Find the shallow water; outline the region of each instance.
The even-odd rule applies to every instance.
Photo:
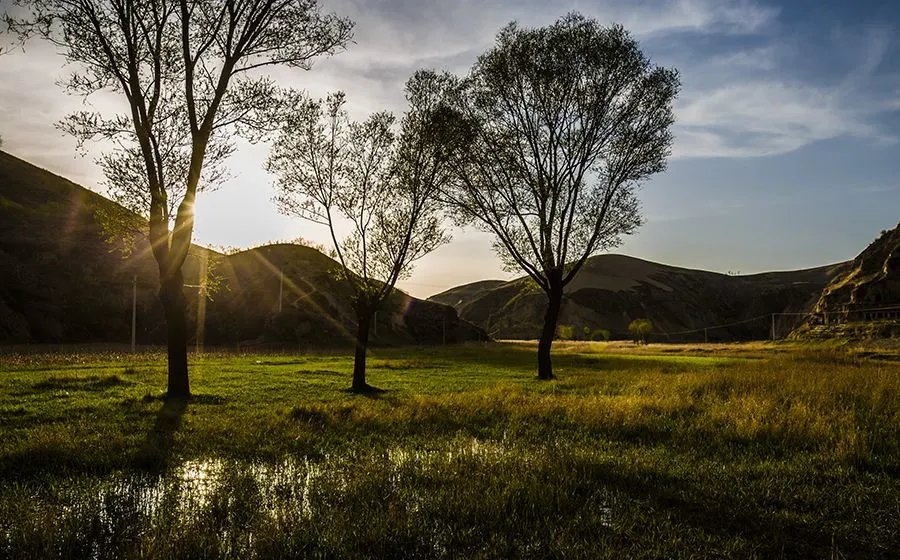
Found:
[[[422,480],[432,485],[448,472],[451,477],[473,469],[490,472],[529,462],[520,449],[510,449],[501,441],[467,438],[431,448],[398,446],[366,455],[327,455],[316,459],[288,457],[276,462],[255,462],[212,457],[184,461],[157,475],[139,471],[120,471],[101,477],[68,478],[50,487],[19,486],[17,490],[28,497],[28,504],[17,517],[0,523],[4,537],[0,551],[13,552],[21,539],[53,541],[51,556],[112,557],[111,551],[129,550],[137,541],[201,535],[218,540],[213,548],[224,555],[237,556],[253,548],[257,533],[277,527],[293,530],[308,526],[319,532],[321,523],[353,522],[352,508],[370,508],[378,515],[408,525],[421,522],[418,516],[427,509],[432,495]],[[413,528],[434,555],[443,556],[453,529],[446,524],[435,520]],[[3,502],[9,505],[11,496],[4,495]]]
[[[552,514],[561,498],[591,512],[595,529],[610,528],[612,515],[608,493],[582,492],[586,484],[570,473],[549,468],[559,450],[552,445],[528,448],[510,445],[506,441],[465,437],[426,446],[410,445],[313,457],[288,457],[276,462],[246,461],[215,457],[186,460],[159,474],[123,470],[100,477],[83,476],[56,480],[51,486],[24,483],[0,492],[0,558],[26,550],[29,556],[107,558],[130,557],[197,557],[342,556],[359,550],[353,546],[383,546],[381,555],[403,551],[404,556],[451,557],[476,545],[495,527],[518,526],[515,514],[530,520],[541,508]],[[504,550],[512,547],[530,548],[528,531],[511,533],[499,546]]]

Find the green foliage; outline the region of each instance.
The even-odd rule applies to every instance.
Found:
[[[557,330],[557,338],[564,340],[574,340],[576,331],[575,327],[571,325],[558,325]]]
[[[600,328],[592,330],[589,326],[584,326],[580,328],[573,325],[559,325],[557,328],[557,338],[570,341],[578,340],[591,341],[609,341],[611,334],[609,330]]]
[[[162,355],[4,355],[0,393],[0,555],[26,557],[119,557],[507,557],[674,558],[709,555],[738,558],[839,557],[892,558],[897,550],[900,451],[900,379],[890,362],[862,359],[844,349],[782,345],[730,346],[714,355],[679,345],[663,349],[583,343],[558,344],[556,359],[562,380],[539,385],[532,381],[533,346],[519,344],[376,351],[370,363],[372,380],[389,391],[381,398],[355,397],[343,392],[353,360],[343,355],[213,355],[193,362],[195,396],[191,402],[163,401],[157,395],[166,371]]]
[[[629,333],[631,334],[634,341],[640,343],[647,343],[647,337],[653,330],[653,324],[647,319],[634,319],[628,326]]]
[[[374,113],[366,121],[352,122],[345,108],[344,92],[331,93],[325,99],[311,100],[298,93],[294,93],[293,112],[286,120],[274,144],[267,165],[278,177],[276,202],[281,212],[327,226],[331,234],[335,257],[343,269],[343,278],[354,290],[363,314],[368,315],[378,308],[398,280],[408,276],[415,262],[449,240],[442,223],[438,191],[448,179],[448,161],[439,148],[441,139],[431,117],[442,91],[434,86],[423,85],[418,74],[407,82],[407,98],[411,105],[398,124],[394,116],[386,112]],[[350,233],[340,238],[341,220],[351,223]]]
[[[597,341],[609,341],[611,337],[611,333],[608,329],[598,328],[591,331],[590,336],[590,340]]]
[[[446,194],[460,221],[474,224],[495,235],[494,247],[507,270],[526,272],[545,292],[568,283],[589,256],[614,246],[641,224],[635,188],[642,180],[663,170],[672,144],[673,104],[681,83],[675,70],[654,66],[622,26],[605,27],[595,20],[573,12],[544,27],[526,28],[513,22],[500,30],[492,47],[478,58],[469,75],[455,86],[451,105],[466,141],[456,153],[456,180]],[[543,188],[548,182],[556,187]]]

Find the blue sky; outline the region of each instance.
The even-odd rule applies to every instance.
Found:
[[[852,258],[882,230],[897,225],[900,213],[900,2],[746,1],[684,0],[591,2],[338,0],[324,3],[325,7],[357,21],[356,42],[347,52],[320,62],[309,72],[278,70],[278,80],[320,95],[337,88],[346,91],[355,117],[380,109],[403,110],[403,81],[422,66],[464,73],[477,55],[489,47],[497,30],[511,19],[526,25],[545,25],[570,10],[629,28],[654,62],[680,70],[683,87],[677,106],[676,142],[668,170],[645,183],[641,195],[647,224],[615,251],[679,266],[745,273],[816,266]],[[61,58],[45,45],[30,44],[27,50],[0,57],[0,130],[6,150],[102,192],[102,178],[92,158],[75,155],[74,142],[53,128],[53,124],[83,102],[61,94],[54,82],[65,73]],[[232,180],[218,191],[203,195],[198,204],[196,240],[212,245],[242,247],[297,237],[325,241],[323,230],[277,214],[271,201],[273,181],[261,168],[266,146],[243,146],[231,161]],[[470,231],[454,231],[454,242],[423,260],[403,288],[422,297],[454,285],[486,278],[508,278],[490,249],[490,236]],[[102,95],[91,103],[100,108],[113,107],[115,100]]]

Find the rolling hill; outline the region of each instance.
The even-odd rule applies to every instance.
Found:
[[[656,340],[732,340],[765,338],[769,335],[772,313],[802,312],[810,308],[833,277],[847,267],[844,263],[805,270],[736,276],[670,266],[621,255],[599,255],[589,259],[579,273],[567,287],[559,324],[572,326],[578,338],[590,337],[596,329],[610,330],[613,337],[628,337],[628,323],[637,318],[649,318],[654,325]],[[528,277],[507,282],[487,281],[456,287],[431,297],[432,301],[454,306],[462,318],[482,327],[492,336],[502,338],[535,338],[539,335],[546,303],[545,296]],[[781,336],[793,327],[793,321],[781,318],[778,325]],[[722,328],[702,329],[720,325],[730,325]]]
[[[900,224],[893,229],[886,230],[852,261],[846,264],[824,289],[812,309],[815,314],[793,334],[798,337],[836,338],[874,338],[895,337],[900,335]]]
[[[161,309],[155,294],[158,287],[156,263],[142,239],[126,258],[124,240],[109,236],[98,222],[97,213],[122,213],[124,209],[100,195],[13,156],[0,151],[0,344],[44,343],[129,342],[131,330],[132,288],[136,280],[139,344],[163,343],[165,335]],[[344,286],[330,273],[338,264],[313,248],[281,243],[225,255],[195,245],[185,265],[186,290],[193,328],[197,323],[199,273],[202,259],[210,263],[218,288],[205,306],[205,343],[215,345],[289,344],[297,346],[348,345],[355,323]],[[374,343],[387,344],[452,342],[484,337],[483,331],[459,319],[452,307],[413,298],[396,290],[383,312],[379,313]],[[282,302],[279,307],[282,268],[285,276]]]

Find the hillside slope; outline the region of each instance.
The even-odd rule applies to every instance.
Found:
[[[0,152],[0,342],[68,342],[128,340],[130,336],[130,318],[133,276],[138,275],[142,338],[156,339],[163,335],[155,326],[160,324],[161,316],[154,303],[156,268],[152,258],[142,252],[123,260],[114,245],[108,244],[94,216],[97,210],[112,207],[114,203],[63,178],[33,166],[4,152]]]
[[[764,338],[769,334],[771,313],[798,312],[808,309],[831,279],[844,265],[831,265],[807,270],[735,276],[663,265],[621,255],[600,255],[591,258],[566,289],[560,324],[573,326],[577,335],[584,336],[585,330],[608,329],[617,337],[627,337],[627,325],[636,318],[648,318],[654,323],[657,339],[684,340],[728,340]],[[546,302],[544,294],[526,277],[507,282],[460,286],[431,297],[433,301],[455,306],[461,317],[486,329],[490,335],[501,338],[536,338],[539,334]],[[705,327],[741,323],[728,327],[702,331]]]
[[[2,151],[0,151],[0,343],[123,342],[130,341],[133,280],[137,282],[138,338],[139,343],[161,343],[165,337],[161,310],[156,295],[158,279],[156,264],[145,241],[139,241],[130,255],[124,259],[121,240],[108,240],[97,220],[97,211],[122,211],[113,201]],[[329,272],[338,264],[316,250],[296,245],[273,245],[226,255],[195,246],[185,265],[186,295],[190,304],[191,328],[195,330],[198,295],[199,271],[203,257],[213,264],[219,288],[205,307],[206,343],[222,345],[241,343],[286,343],[304,345],[344,345],[355,323],[344,286]],[[417,343],[465,340],[485,336],[478,329],[462,321],[451,307],[415,299],[396,290],[386,310],[379,314],[375,343]],[[278,312],[282,266],[285,273],[284,300]]]
[[[813,307],[813,311],[818,315],[805,323],[794,334],[798,336],[888,336],[900,333],[900,224],[892,230],[886,230],[852,261],[846,264],[824,289]]]

